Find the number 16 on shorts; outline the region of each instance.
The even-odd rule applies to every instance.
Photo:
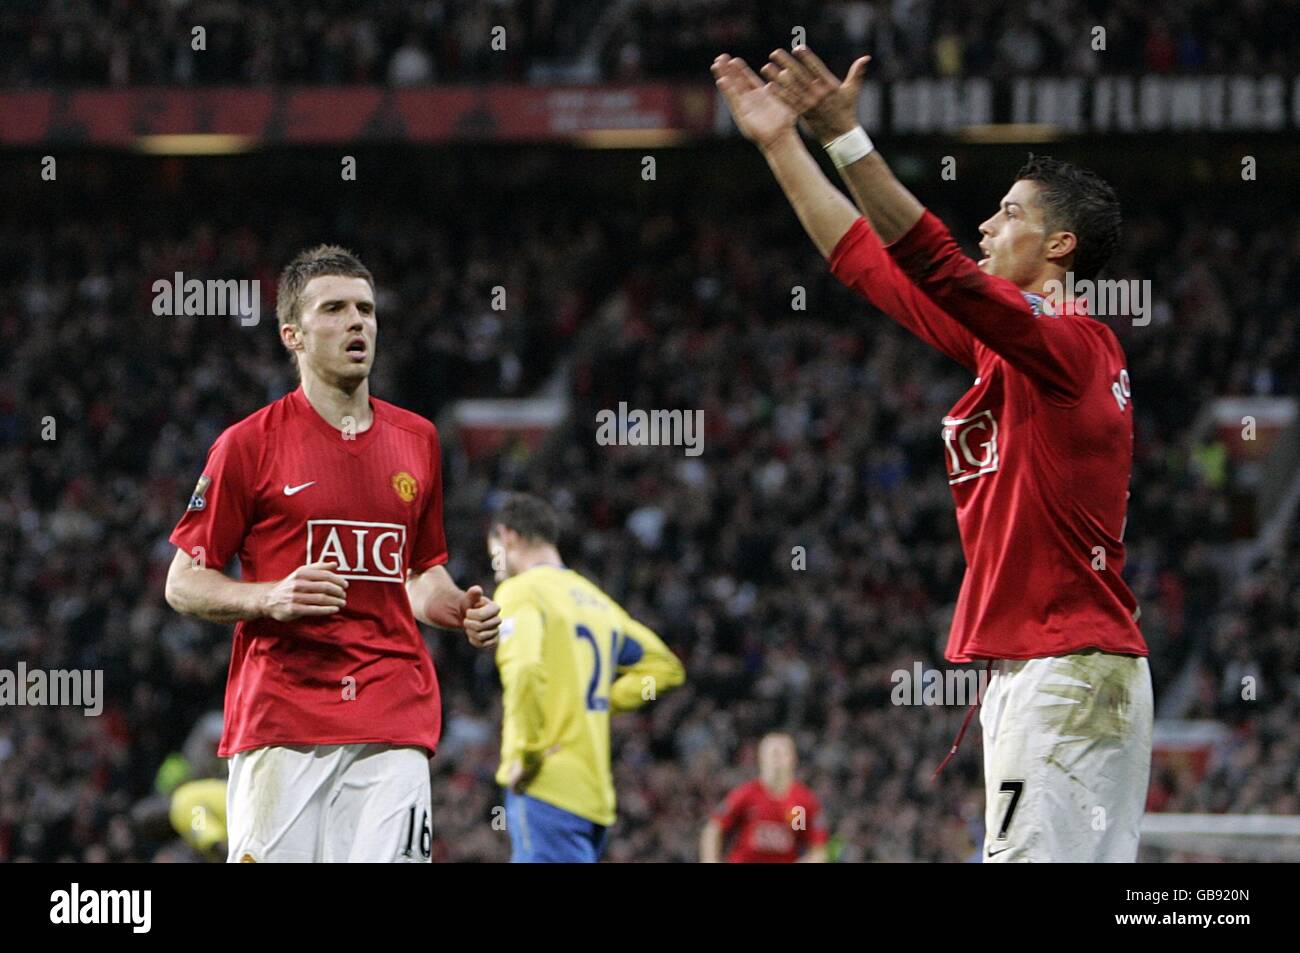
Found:
[[[401,857],[409,859],[415,858],[417,850],[419,858],[428,861],[431,856],[432,836],[427,808],[412,804],[408,811],[405,831],[401,847]],[[419,817],[417,827],[417,808]]]

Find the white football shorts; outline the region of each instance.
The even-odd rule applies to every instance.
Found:
[[[980,719],[983,731],[986,794],[984,862],[1135,862],[1148,788],[1151,761],[1153,698],[1147,659],[1091,650],[1066,656],[997,661],[981,703]]]
[[[421,748],[371,744],[272,746],[237,753],[231,757],[227,792],[228,862],[429,862],[431,854],[431,793],[428,752]]]

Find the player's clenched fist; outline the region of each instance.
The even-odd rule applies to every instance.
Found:
[[[299,567],[288,576],[271,586],[263,598],[263,614],[278,621],[288,621],[303,617],[332,615],[345,606],[348,580],[334,572],[338,567],[337,562],[318,562]]]
[[[476,585],[470,587],[461,597],[459,606],[463,628],[472,644],[479,648],[490,648],[496,644],[501,621],[499,605],[485,596],[482,588]]]

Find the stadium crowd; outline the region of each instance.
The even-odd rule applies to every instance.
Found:
[[[222,705],[230,629],[177,616],[162,600],[167,539],[219,430],[295,386],[271,319],[276,270],[300,248],[327,238],[351,246],[377,275],[381,332],[373,393],[436,418],[459,396],[526,395],[553,373],[568,386],[572,413],[547,446],[532,456],[513,445],[475,464],[444,431],[450,572],[460,581],[491,580],[483,536],[496,493],[525,488],[550,498],[566,516],[564,555],[664,637],[686,664],[688,684],[638,714],[616,718],[614,740],[621,817],[610,838],[609,860],[694,860],[701,824],[729,787],[755,774],[754,747],[764,731],[785,727],[800,743],[800,776],[820,794],[839,861],[971,860],[983,828],[978,732],[935,783],[929,775],[952,742],[964,710],[890,705],[893,671],[938,666],[963,566],[938,437],[940,417],[969,384],[964,371],[910,337],[832,280],[783,205],[751,184],[723,193],[699,176],[634,201],[593,201],[578,215],[566,187],[608,188],[569,152],[480,160],[448,155],[420,190],[397,174],[363,191],[319,194],[308,209],[288,182],[308,174],[310,156],[232,170],[160,160],[87,158],[55,210],[45,194],[18,188],[0,232],[0,341],[5,353],[0,398],[0,667],[102,668],[107,701],[99,718],[60,708],[6,708],[0,718],[0,860],[178,860],[198,855],[131,822],[162,764],[205,713]],[[1290,394],[1300,388],[1300,216],[1256,213],[1215,195],[1160,206],[1120,187],[1129,205],[1126,238],[1113,274],[1150,277],[1159,299],[1148,327],[1114,323],[1129,356],[1137,432],[1126,573],[1141,603],[1158,696],[1190,664],[1200,673],[1195,714],[1227,720],[1234,738],[1203,780],[1174,770],[1153,777],[1153,798],[1163,809],[1298,812],[1300,532],[1273,567],[1234,584],[1212,555],[1233,533],[1226,476],[1191,438],[1193,418],[1214,394]],[[444,739],[434,763],[434,860],[503,861],[509,846],[494,819],[499,692],[492,660],[456,635],[429,633],[446,708]],[[262,279],[264,321],[248,329],[231,319],[157,317],[150,309],[152,280],[175,273]],[[605,447],[595,441],[596,411],[626,401],[632,408],[703,409],[707,435],[699,458],[665,447]],[[981,209],[937,208],[968,246]],[[1260,701],[1243,706],[1231,681],[1242,672],[1262,672]],[[488,307],[492,287],[508,289],[505,312]],[[807,311],[791,310],[795,286],[806,289]],[[438,190],[438,175],[462,182],[460,190]]]
[[[1295,13],[1287,0],[1259,0],[1227,6],[1214,0],[1016,0],[992,6],[973,0],[942,0],[741,2],[737,0],[564,0],[455,0],[413,3],[385,0],[361,5],[333,0],[271,5],[238,0],[57,1],[50,3],[27,0],[0,8],[0,86],[386,83],[394,86],[490,81],[635,81],[656,78],[701,80],[713,56],[722,49],[762,62],[774,37],[790,36],[797,25],[837,69],[865,51],[875,54],[874,76],[886,79],[911,76],[1022,75],[1045,69],[1069,73],[1289,73],[1300,51],[1297,32],[1277,28]],[[204,49],[195,51],[193,30],[204,29]],[[1104,49],[1097,49],[1097,26],[1105,30]]]

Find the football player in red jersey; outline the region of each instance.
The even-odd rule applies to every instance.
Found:
[[[820,804],[815,794],[794,777],[798,757],[793,739],[788,734],[772,733],[762,739],[758,749],[759,777],[735,788],[707,822],[701,837],[701,862],[716,863],[721,860],[724,838],[734,834],[727,863],[761,863],[826,862],[826,846],[829,836],[823,823]]]
[[[440,446],[433,423],[370,395],[369,382],[378,333],[373,277],[361,262],[341,247],[321,246],[298,255],[280,275],[277,306],[280,338],[296,362],[302,386],[225,430],[215,441],[188,507],[169,539],[178,548],[166,580],[166,600],[176,611],[235,627],[219,755],[231,758],[227,803],[230,861],[428,861],[431,852],[429,759],[440,737],[441,706],[436,674],[416,622],[465,632],[474,646],[493,647],[500,623],[498,607],[476,585],[462,592],[446,571]],[[240,579],[222,572],[235,555],[240,560]]]
[[[810,50],[774,51],[760,78],[742,61],[722,54],[712,70],[742,133],[759,146],[802,223],[837,277],[972,374],[973,386],[943,419],[940,432],[967,565],[945,657],[957,663],[985,660],[994,668],[981,711],[986,785],[986,861],[1134,861],[1149,775],[1152,723],[1152,689],[1135,598],[1123,580],[1125,516],[1132,459],[1132,396],[1123,352],[1112,330],[1088,316],[1079,299],[1052,304],[1073,276],[1092,281],[1118,245],[1121,209],[1112,189],[1097,176],[1055,159],[1030,160],[981,230],[983,257],[978,263],[963,255],[947,229],[894,176],[857,121],[857,100],[868,58],[860,58],[841,84]],[[824,146],[857,202],[858,209],[827,180],[795,131],[800,117]]]

